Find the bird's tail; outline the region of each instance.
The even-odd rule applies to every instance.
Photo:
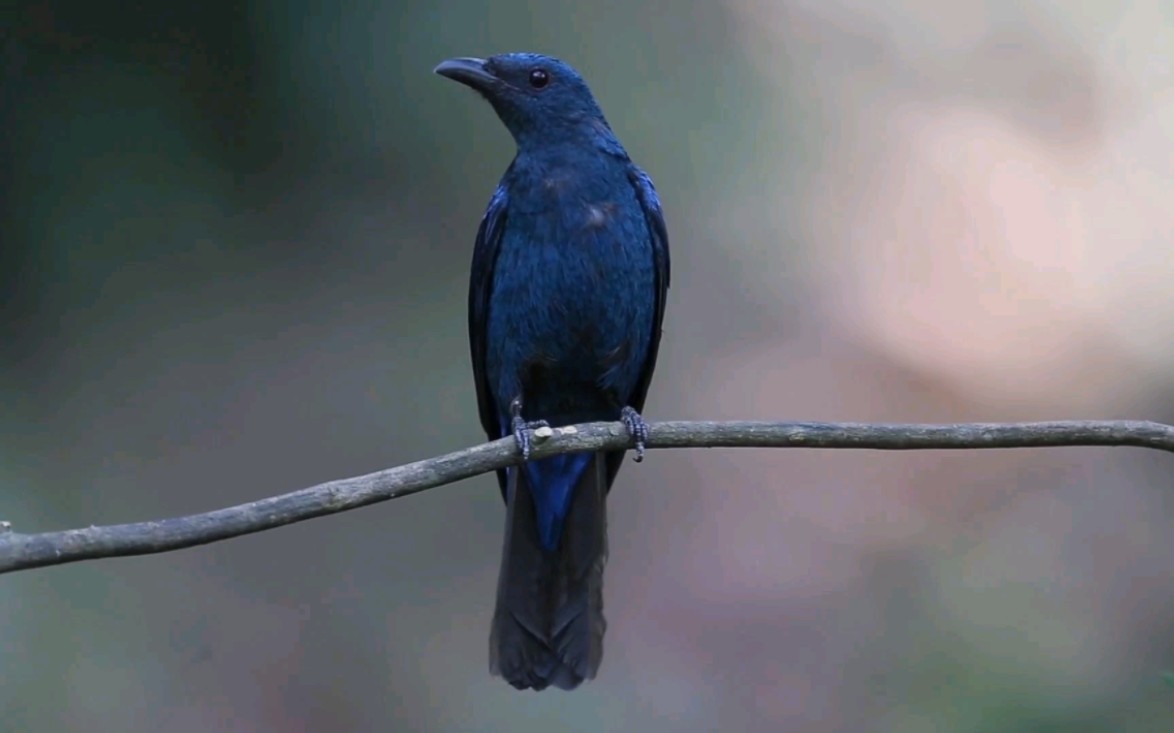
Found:
[[[541,543],[532,486],[525,470],[511,469],[507,489],[507,519],[503,554],[490,639],[490,670],[518,689],[543,689],[550,685],[568,690],[595,676],[602,657],[602,641],[606,625],[603,614],[602,581],[607,554],[605,501],[606,491],[606,465],[603,453],[595,454],[576,485],[557,545],[549,551]]]

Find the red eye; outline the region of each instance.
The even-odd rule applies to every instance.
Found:
[[[538,68],[531,70],[529,77],[529,84],[536,89],[541,89],[548,85],[550,78],[549,74],[545,70]]]

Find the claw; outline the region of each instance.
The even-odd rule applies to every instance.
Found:
[[[625,406],[621,412],[621,419],[629,433],[634,438],[636,454],[634,458],[634,462],[642,462],[645,452],[645,446],[649,433],[648,425],[639,413],[633,407]]]
[[[511,425],[511,431],[524,461],[529,460],[532,444],[532,433],[536,428],[549,427],[549,423],[545,420],[539,420],[527,422],[521,416],[522,403],[520,397],[516,397],[511,403],[510,408],[512,416]]]
[[[520,416],[515,416],[511,423],[512,433],[516,443],[522,455],[523,461],[528,460],[531,451],[532,443],[532,432],[538,428],[549,428],[549,423],[545,420],[539,420],[528,422],[524,421]]]

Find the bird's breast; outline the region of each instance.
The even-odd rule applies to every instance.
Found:
[[[491,378],[496,375],[499,392],[522,389],[528,381],[560,388],[572,385],[603,384],[622,394],[633,387],[650,343],[656,296],[652,246],[643,212],[628,186],[609,197],[568,195],[565,189],[553,191],[546,206],[535,206],[529,211],[511,212],[498,255],[490,298],[487,365]]]

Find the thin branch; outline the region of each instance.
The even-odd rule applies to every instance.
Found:
[[[362,476],[329,482],[290,493],[196,515],[136,523],[32,534],[13,533],[6,524],[0,524],[0,573],[98,558],[160,553],[237,537],[412,494],[518,463],[519,456],[513,439],[506,438],[448,454]],[[752,447],[895,450],[1025,448],[1072,446],[1130,446],[1174,452],[1174,426],[1142,421],[1064,421],[1014,424],[885,424],[749,422],[664,422],[651,424],[647,448]],[[631,440],[621,423],[596,423],[538,431],[531,459],[575,451],[631,448]]]

